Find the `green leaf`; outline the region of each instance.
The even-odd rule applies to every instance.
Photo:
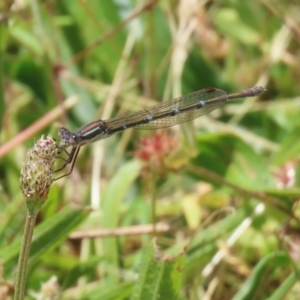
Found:
[[[63,210],[59,212],[53,217],[49,219],[37,226],[34,232],[31,249],[30,256],[31,261],[36,259],[48,250],[55,247],[57,245],[64,239],[67,237],[70,232],[74,230],[77,226],[83,222],[89,214],[89,210],[82,210],[76,209],[70,206],[66,206]],[[16,240],[10,245],[0,250],[0,256],[3,262],[6,271],[10,270],[17,263],[21,242],[21,237],[17,240]]]
[[[252,214],[254,209],[257,204],[255,204],[251,201],[249,205],[248,209],[241,209],[237,210],[234,214],[231,214],[219,221],[214,223],[207,228],[203,229],[198,233],[196,234],[188,248],[188,253],[186,265],[186,269],[192,269],[196,266],[200,267],[202,265],[204,266],[206,263],[217,250],[217,246],[216,241],[222,239],[239,226],[247,218]]]
[[[139,277],[135,285],[131,300],[137,300],[141,299],[145,300],[164,299],[177,299],[180,290],[183,274],[185,259],[185,255],[181,254],[172,259],[163,259],[159,258],[153,249],[153,245],[150,244],[145,251],[141,266]]]
[[[268,280],[267,274],[271,272],[272,270],[284,265],[288,265],[290,261],[289,257],[285,253],[281,252],[277,252],[275,253],[271,253],[262,259],[256,266],[241,289],[239,291],[233,298],[233,300],[248,300],[254,299],[257,292],[259,292],[260,296],[263,289],[264,281]]]
[[[275,187],[274,179],[268,168],[267,164],[258,153],[254,152],[253,148],[248,145],[238,137],[230,134],[206,134],[198,137],[197,140],[199,154],[197,158],[193,160],[193,163],[212,171],[241,187],[259,189],[263,189],[267,187]]]
[[[5,50],[7,42],[7,37],[8,33],[7,28],[6,21],[3,19],[0,25],[0,124],[2,124],[3,115],[5,111],[4,92],[4,73],[5,75],[4,68],[4,64]],[[0,135],[2,130],[2,126],[0,126]],[[5,18],[5,14],[3,12],[3,17],[4,19]]]
[[[121,203],[125,196],[127,192],[129,187],[135,180],[138,176],[140,172],[141,167],[141,163],[137,161],[131,161],[122,165],[122,166],[115,175],[112,179],[107,188],[104,194],[103,199],[102,212],[103,210],[103,228],[116,228],[119,220]],[[119,259],[118,250],[117,239],[114,237],[109,237],[103,240],[104,254],[108,261],[114,265],[118,265],[118,257]],[[118,280],[118,276],[112,274],[112,281],[114,282]]]
[[[279,165],[281,165],[288,161],[299,157],[300,151],[300,147],[299,132],[300,128],[298,125],[297,127],[287,134],[284,139],[283,138],[280,144],[280,147],[276,153],[274,153],[273,160],[273,162]]]
[[[238,14],[234,9],[219,9],[214,18],[214,21],[217,26],[226,36],[231,37],[242,43],[247,44],[256,44],[260,39],[258,32],[257,32],[246,24],[243,21]]]
[[[122,283],[124,284],[119,284],[114,286],[108,287],[104,287],[99,291],[98,287],[93,292],[87,293],[83,295],[83,299],[90,300],[99,300],[97,299],[106,300],[121,300],[128,299],[129,296],[132,289],[133,283]]]
[[[275,300],[288,299],[288,294],[295,285],[299,284],[299,276],[300,269],[298,264],[297,269],[296,269],[282,282],[281,283],[271,296],[267,299],[270,300]]]
[[[24,26],[16,26],[12,26],[10,30],[10,35],[19,42],[22,46],[26,48],[34,55],[41,57],[43,54],[43,46],[42,48],[40,42],[38,39],[33,33]]]

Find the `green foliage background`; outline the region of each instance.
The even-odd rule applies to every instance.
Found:
[[[198,299],[299,299],[299,210],[297,205],[299,197],[300,59],[300,43],[299,2],[286,0],[162,1],[81,1],[32,1],[7,1],[1,4],[0,43],[0,118],[1,122],[0,169],[0,261],[2,265],[0,289],[4,299],[10,299],[26,211],[24,197],[19,190],[19,174],[28,150],[40,136],[50,134],[56,138],[59,127],[64,126],[73,130],[97,118],[106,119],[207,87],[216,87],[232,93],[260,84],[268,89],[260,97],[231,102],[210,114],[151,138],[154,133],[130,130],[94,144],[82,148],[72,175],[54,182],[47,200],[40,213],[32,247],[27,286],[28,300],[44,293],[47,286],[53,294],[59,293],[59,299]],[[137,151],[145,151],[144,141],[152,144],[158,141],[175,146],[162,153],[153,146],[150,160],[142,161],[137,158]],[[156,233],[152,233],[153,223],[159,223]],[[151,157],[161,162],[158,167]]]

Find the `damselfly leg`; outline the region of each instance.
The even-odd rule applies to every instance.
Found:
[[[69,175],[72,173],[77,157],[78,153],[79,153],[80,147],[73,147],[70,153],[65,148],[61,147],[60,148],[61,150],[67,154],[68,158],[66,159],[60,156],[56,157],[65,161],[65,163],[58,169],[53,172],[56,173],[66,168],[66,166],[71,164],[71,167],[69,172],[64,174],[61,176],[54,179],[53,181],[55,181],[59,179]]]

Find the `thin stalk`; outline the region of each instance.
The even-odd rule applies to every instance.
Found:
[[[39,210],[33,210],[31,213],[28,209],[24,231],[24,233],[21,248],[19,258],[16,278],[15,291],[14,300],[20,300],[24,299],[26,282],[27,276],[27,270],[30,251],[31,247],[31,243],[34,229],[37,215]]]
[[[151,209],[151,216],[153,227],[153,235],[154,237],[157,235],[156,222],[157,222],[156,215],[156,205],[157,199],[156,180],[156,176],[153,170],[151,170],[150,191]]]

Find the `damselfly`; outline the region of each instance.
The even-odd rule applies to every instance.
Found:
[[[60,128],[59,134],[61,141],[59,146],[69,155],[63,166],[55,172],[63,169],[69,164],[72,164],[69,172],[55,179],[56,180],[72,173],[77,156],[81,147],[86,144],[92,143],[110,136],[118,132],[121,132],[129,128],[145,129],[146,130],[163,128],[186,122],[206,114],[212,111],[224,103],[233,99],[257,96],[265,91],[264,87],[258,86],[239,92],[229,94],[222,90],[215,88],[206,88],[190,94],[179,97],[171,101],[158,104],[142,110],[113,118],[108,120],[97,120],[90,123],[73,132],[64,127]],[[69,153],[64,149],[72,145],[72,149]]]

